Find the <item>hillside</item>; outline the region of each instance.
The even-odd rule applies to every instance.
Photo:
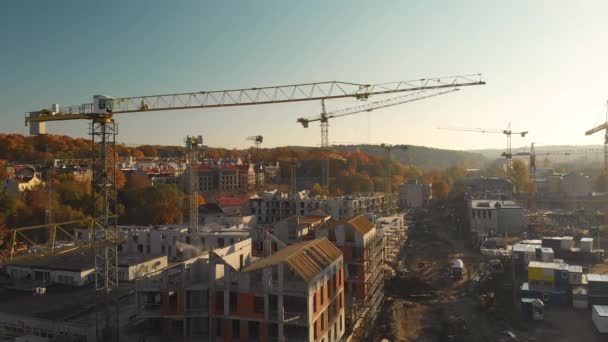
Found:
[[[538,161],[550,160],[549,165],[564,164],[572,164],[579,168],[600,168],[603,164],[603,145],[548,145],[546,146],[534,146]],[[503,149],[486,149],[482,150],[478,150],[468,151],[480,154],[490,160],[498,159],[504,151]],[[524,152],[528,153],[530,150],[530,146],[513,148],[513,154]],[[546,166],[546,163],[542,162],[539,166]],[[519,158],[527,159],[528,157],[523,156]]]
[[[482,168],[487,160],[482,154],[473,152],[439,149],[420,146],[413,146],[395,145],[392,151],[393,160],[402,164],[415,165],[424,169],[443,169],[452,166],[463,166],[471,168]],[[377,145],[338,145],[331,148],[341,151],[360,151],[374,156],[381,157],[385,157],[385,150]]]

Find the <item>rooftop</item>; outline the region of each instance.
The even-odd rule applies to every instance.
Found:
[[[34,296],[30,291],[20,291],[0,289],[0,312],[8,314],[46,319],[57,321],[73,321],[77,319],[80,323],[94,324],[94,316],[92,310],[96,296],[96,292],[93,286],[79,287],[72,287],[55,285],[47,288],[46,294],[39,296]],[[121,293],[126,291],[118,289]]]
[[[371,231],[375,226],[365,215],[359,215],[346,222],[349,224],[358,232],[362,235],[364,235]]]
[[[608,275],[604,274],[595,274],[589,273],[588,275],[587,273],[587,278],[588,282],[608,282]]]
[[[22,267],[73,272],[81,272],[93,270],[94,266],[93,254],[90,252],[85,252],[83,253],[79,253],[66,255],[45,257],[40,259],[30,260],[13,263],[12,265]],[[137,264],[166,256],[134,255],[136,254],[118,254],[119,266],[129,266]]]
[[[604,317],[608,317],[608,306],[604,305],[594,305],[593,308],[598,314],[599,316]]]
[[[512,201],[506,200],[505,201],[499,200],[471,200],[471,204],[472,208],[491,209],[502,208],[506,208],[513,209],[515,208],[519,209],[523,208],[516,203]]]
[[[561,270],[565,270],[569,269],[567,264],[562,264],[554,262],[548,262],[530,261],[529,265],[527,266],[530,268],[539,268],[548,269]]]
[[[341,251],[325,238],[308,241],[302,242],[287,246],[268,257],[256,262],[244,269],[245,272],[250,272],[281,263],[287,263],[301,279],[308,281],[312,279],[342,255]]]

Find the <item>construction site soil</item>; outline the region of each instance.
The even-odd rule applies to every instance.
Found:
[[[386,300],[381,314],[376,323],[373,342],[378,342],[384,339],[391,341],[431,342],[446,341],[498,342],[505,341],[547,341],[556,342],[579,341],[606,341],[606,336],[600,336],[593,327],[590,310],[577,310],[571,307],[552,307],[545,310],[545,320],[540,322],[525,320],[516,306],[509,263],[505,261],[505,274],[487,277],[485,281],[477,281],[476,277],[489,260],[484,260],[477,250],[466,249],[462,240],[453,239],[448,224],[430,221],[427,225],[410,229],[407,245],[403,247],[400,256],[402,270],[396,270],[396,276],[386,281],[385,294]],[[450,278],[449,263],[453,258],[460,258],[465,262],[466,271],[462,280],[454,281]],[[494,306],[489,309],[481,309],[479,295],[490,291],[496,294]]]

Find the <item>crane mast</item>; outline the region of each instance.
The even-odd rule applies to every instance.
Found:
[[[198,166],[199,155],[203,142],[202,134],[197,136],[187,136],[185,140],[188,166],[189,170],[188,178],[189,182],[188,187],[189,195],[189,223],[193,244],[197,245],[200,243],[198,223],[199,223],[198,206],[199,208],[198,197],[199,189]]]
[[[258,172],[263,172],[263,170],[261,170],[262,166],[261,160],[260,157],[260,146],[263,141],[263,136],[261,135],[256,135],[258,136],[253,136],[247,137],[247,140],[251,140],[254,141],[255,145],[256,153],[255,160],[253,163],[254,167],[255,181],[255,191],[257,192],[259,189],[261,181],[260,176],[258,176]],[[259,167],[260,169],[257,168]]]

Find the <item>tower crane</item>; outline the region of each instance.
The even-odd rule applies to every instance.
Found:
[[[606,121],[602,124],[585,132],[585,135],[589,136],[595,133],[603,130],[604,132],[604,149],[603,147],[604,153],[604,172],[608,172],[608,102],[607,100],[606,117]]]
[[[589,152],[602,151],[602,150],[593,149],[579,150],[571,150],[553,151],[549,151],[540,153],[536,153],[535,150],[534,143],[531,143],[530,152],[517,152],[512,155],[513,158],[518,157],[529,157],[529,170],[530,176],[534,181],[536,178],[536,156],[567,156]],[[505,157],[507,153],[502,153],[501,156]]]
[[[383,144],[378,145],[385,150],[386,161],[385,171],[384,190],[387,195],[393,192],[392,187],[392,149],[397,146],[389,144],[381,143]],[[408,149],[408,146],[404,145],[399,146],[405,151]]]
[[[298,118],[297,122],[302,124],[303,128],[308,128],[311,122],[319,121],[321,129],[321,149],[326,150],[328,147],[328,133],[329,119],[351,115],[364,112],[370,112],[377,109],[385,108],[432,97],[454,92],[459,90],[459,88],[455,88],[447,90],[429,93],[424,89],[412,93],[380,101],[371,102],[366,104],[338,110],[331,112],[327,112],[324,99],[321,102],[322,110],[319,116],[304,118]],[[329,184],[329,161],[326,157],[322,162],[322,187],[327,188]],[[457,87],[457,84],[452,87]]]
[[[247,137],[247,141],[248,140],[254,141],[256,150],[256,155],[254,164],[255,182],[255,190],[257,191],[259,190],[260,182],[258,175],[258,171],[257,167],[262,167],[261,165],[260,154],[260,146],[263,141],[263,136],[259,135],[255,135],[257,136],[251,136]]]
[[[439,129],[448,130],[460,131],[473,132],[483,133],[498,134],[504,134],[507,140],[506,151],[501,155],[506,158],[507,178],[512,182],[512,147],[511,142],[513,134],[518,135],[525,137],[528,133],[528,131],[516,132],[511,131],[511,125],[509,122],[507,129],[493,129],[471,128],[444,127],[439,127]]]
[[[104,246],[95,252],[95,283],[98,290],[108,293],[117,286],[117,244],[121,241],[117,238],[116,193],[115,168],[116,164],[115,141],[117,130],[114,116],[119,114],[177,110],[241,106],[297,102],[346,98],[367,99],[371,96],[396,94],[406,92],[478,85],[485,84],[479,74],[436,78],[432,78],[380,84],[367,84],[335,81],[213,91],[203,91],[130,97],[111,97],[103,95],[95,95],[92,102],[75,106],[61,107],[55,103],[51,108],[28,113],[24,122],[34,126],[47,122],[76,120],[87,120],[91,122],[90,131],[92,146],[91,154],[93,174],[92,180],[93,190],[92,216],[95,222],[92,245]]]
[[[194,244],[200,244],[198,225],[199,221],[198,211],[199,209],[198,196],[199,187],[198,174],[198,164],[200,148],[203,146],[203,138],[201,134],[197,136],[187,136],[185,140],[187,157],[189,172],[189,182],[190,202],[189,210],[190,230],[193,237]]]

